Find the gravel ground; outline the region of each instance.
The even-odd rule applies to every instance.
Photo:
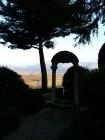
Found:
[[[55,140],[55,138],[59,136],[63,131],[65,128],[69,126],[71,122],[69,117],[64,117],[64,113],[63,115],[62,111],[54,110],[52,112],[51,108],[46,108],[42,110],[41,110],[37,113],[33,115],[25,117],[22,118],[22,123],[20,127],[9,135],[4,137],[3,136],[3,140]]]

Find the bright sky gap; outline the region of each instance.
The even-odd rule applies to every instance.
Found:
[[[55,44],[55,48],[53,49],[48,49],[44,48],[45,61],[50,63],[53,56],[56,53],[63,50],[67,50],[74,53],[78,57],[80,62],[97,62],[99,49],[100,49],[102,45],[105,41],[104,30],[103,31],[104,27],[101,25],[100,24],[99,33],[98,37],[96,37],[96,34],[93,38],[92,36],[92,44],[78,45],[80,46],[74,47],[75,41],[73,39],[73,35],[68,36],[64,38],[58,38],[54,39]],[[11,49],[6,46],[4,46],[0,44],[0,65],[17,65],[21,66],[35,64],[39,64],[39,53],[37,49],[24,50],[18,49]]]

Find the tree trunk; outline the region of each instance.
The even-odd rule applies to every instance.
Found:
[[[44,56],[42,43],[42,39],[40,37],[39,40],[39,54],[40,64],[41,70],[42,84],[42,88],[41,86],[42,90],[42,91],[46,91],[47,87],[47,74],[45,61]]]

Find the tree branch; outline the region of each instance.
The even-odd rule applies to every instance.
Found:
[[[39,50],[39,48],[34,46],[32,47]]]

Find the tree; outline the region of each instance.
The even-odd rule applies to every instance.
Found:
[[[85,21],[83,25],[82,23],[82,26],[79,26],[75,28],[72,29],[75,31],[72,31],[76,34],[77,34],[76,38],[78,41],[78,43],[90,43],[91,41],[92,35],[91,37],[92,33],[94,37],[95,34],[98,35],[99,25],[99,23],[103,24],[104,27],[105,23],[105,0],[79,0],[76,2],[77,6],[77,12],[78,10],[82,12],[82,17],[86,19],[86,23]]]
[[[35,48],[39,50],[40,63],[42,76],[42,90],[46,89],[47,85],[47,75],[45,61],[44,59],[43,46],[50,48],[54,46],[54,44],[52,41],[53,38],[61,36],[64,37],[72,33],[78,34],[77,39],[79,38],[79,42],[85,43],[85,42],[90,40],[90,30],[94,30],[92,31],[95,32],[97,28],[97,24],[95,25],[96,24],[98,20],[95,15],[99,15],[97,13],[97,8],[100,9],[102,1],[101,2],[97,0],[98,1],[92,0],[91,1],[85,0],[51,0],[50,2],[47,0],[32,0],[28,1],[22,0],[8,0],[4,3],[3,4],[3,0],[1,0],[0,3],[0,14],[3,18],[3,19],[0,23],[0,37],[4,40],[0,43],[7,44],[8,48],[9,47],[13,49],[18,48],[22,49],[26,49]]]
[[[100,69],[104,67],[105,65],[105,42],[100,49],[98,55],[98,68]]]
[[[11,43],[10,48],[17,48],[26,49],[35,48],[39,50],[40,60],[42,75],[42,87],[43,89],[46,88],[47,84],[47,76],[45,64],[43,52],[43,43],[45,42],[47,47],[53,47],[50,45],[54,45],[52,43],[47,41],[48,40],[49,40],[46,29],[46,23],[42,22],[46,19],[44,19],[44,14],[46,15],[45,7],[41,7],[43,6],[41,4],[40,6],[37,0],[36,5],[37,5],[34,10],[33,4],[35,6],[34,2],[32,2],[32,6],[30,2],[30,4],[24,1],[13,1],[11,0],[6,2],[8,3],[5,6],[2,1],[1,4],[1,9],[2,7],[1,14],[6,17],[4,18],[7,19],[3,22],[1,22],[1,29],[2,35],[1,35],[3,39],[6,43],[9,42]],[[45,41],[45,40],[48,42],[47,44]],[[33,45],[38,45],[37,47]],[[26,6],[30,5],[29,6],[29,7]],[[41,6],[40,8],[38,7]]]
[[[19,0],[13,1],[15,0],[8,0],[4,5],[3,0],[0,3],[0,13],[4,19],[1,21],[0,26],[0,36],[3,40],[4,41],[0,43],[7,43],[9,48],[16,49],[14,48],[26,49],[35,48],[39,50],[40,61],[42,77],[42,89],[46,89],[47,85],[47,75],[44,57],[43,50],[43,46],[47,46],[45,47],[50,48],[54,45],[51,39],[55,37],[69,35],[70,31],[68,23],[67,25],[68,19],[68,13],[70,13],[69,6],[69,1],[67,0],[62,0],[62,2],[53,0],[49,3],[48,0],[42,1],[43,0],[38,0],[34,1],[34,0],[29,1]],[[9,45],[8,42],[11,43]]]

